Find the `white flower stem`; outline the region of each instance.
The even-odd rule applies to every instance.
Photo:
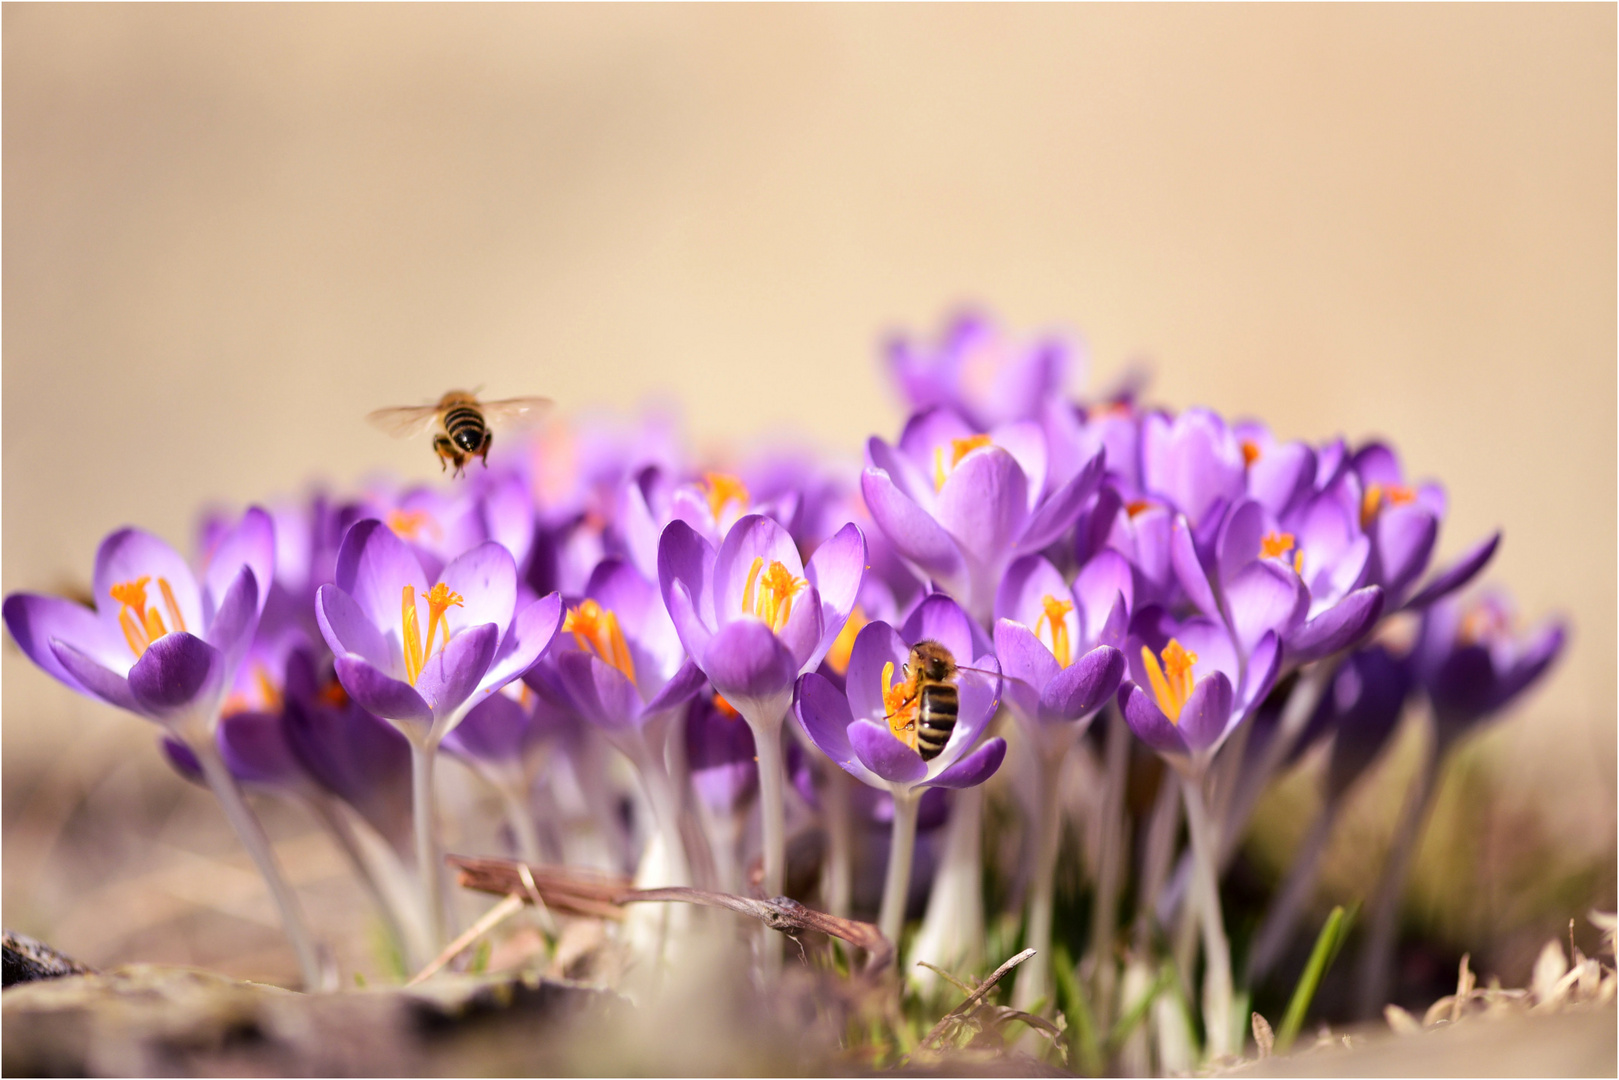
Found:
[[[405,928],[405,923],[366,855],[352,823],[334,797],[316,792],[309,801],[317,817],[326,827],[375,905],[383,920],[392,941],[409,969],[415,970],[428,959],[420,956]]]
[[[1218,889],[1217,866],[1217,838],[1213,835],[1201,788],[1201,777],[1182,776],[1181,780],[1194,863],[1195,884],[1198,892],[1205,960],[1205,973],[1203,993],[1203,1016],[1206,1040],[1210,1056],[1217,1059],[1232,1052],[1232,1030],[1231,1017],[1233,994],[1229,944],[1225,933]]]
[[[852,893],[853,832],[850,807],[851,787],[856,781],[841,768],[834,765],[827,770],[824,797],[826,823],[829,839],[829,849],[823,884],[823,893],[828,912],[836,917],[845,918],[849,915]]]
[[[441,949],[446,941],[446,902],[440,852],[437,838],[436,793],[434,782],[434,768],[438,743],[433,741],[419,743],[412,740],[413,811],[416,855],[428,922],[429,937],[435,949]]]
[[[1107,727],[1105,746],[1105,788],[1103,796],[1097,893],[1092,912],[1091,944],[1094,984],[1092,1001],[1099,1030],[1108,1031],[1112,1021],[1112,1007],[1117,971],[1114,955],[1114,942],[1117,928],[1121,870],[1128,841],[1123,815],[1132,734],[1117,705],[1110,705],[1105,712]]]
[[[1373,900],[1370,925],[1357,972],[1357,1015],[1364,1017],[1377,1016],[1387,1000],[1397,936],[1400,901],[1423,826],[1437,789],[1437,780],[1449,745],[1435,733],[1418,772],[1411,782]]]
[[[751,704],[740,709],[754,737],[758,770],[762,836],[763,877],[762,890],[765,897],[774,898],[785,893],[785,837],[784,762],[782,743],[782,728],[786,715],[772,706],[763,711]],[[773,977],[781,969],[783,944],[775,932],[765,928],[761,944],[761,964],[766,977]]]
[[[1070,743],[1064,742],[1059,749],[1036,747],[1036,788],[1033,801],[1035,807],[1034,864],[1028,903],[1024,944],[1036,952],[1019,969],[1014,987],[1013,1008],[1027,1009],[1043,998],[1049,1001],[1051,991],[1050,945],[1053,921],[1055,869],[1061,836],[1061,803],[1057,796],[1057,785]]]
[[[284,930],[296,956],[305,990],[327,989],[319,953],[307,926],[299,901],[281,871],[269,839],[258,820],[246,803],[239,787],[211,740],[191,746],[202,768],[206,782],[220,804],[230,824],[269,888],[280,915]]]
[[[893,791],[894,815],[891,834],[891,847],[879,920],[879,929],[886,938],[897,945],[903,926],[913,862],[919,806],[919,792],[909,788]]]

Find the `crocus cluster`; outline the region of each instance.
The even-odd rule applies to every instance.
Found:
[[[1232,1049],[1232,977],[1217,884],[1264,788],[1315,743],[1330,740],[1329,812],[1415,700],[1428,702],[1438,754],[1535,683],[1560,651],[1561,627],[1519,635],[1503,598],[1458,599],[1498,546],[1493,534],[1436,567],[1447,502],[1439,485],[1411,478],[1386,442],[1284,441],[1259,422],[1145,406],[1133,388],[1088,399],[1071,396],[1084,354],[1063,335],[1018,342],[981,315],[963,314],[933,340],[896,339],[887,362],[909,414],[895,434],[870,437],[863,465],[781,448],[727,462],[692,457],[668,420],[554,422],[528,438],[503,438],[488,467],[427,487],[376,483],[346,495],[324,493],[204,521],[193,561],[135,528],[112,533],[95,558],[94,606],[22,593],[5,600],[4,622],[27,656],[66,686],[157,723],[175,766],[213,789],[276,892],[311,986],[322,980],[316,949],[240,790],[281,794],[308,805],[352,859],[413,963],[423,963],[456,925],[442,880],[435,764],[442,749],[488,787],[515,856],[637,873],[640,883],[782,894],[797,874],[789,850],[820,851],[818,901],[838,915],[869,913],[859,898],[878,894],[855,877],[887,843],[878,922],[895,941],[923,897],[929,910],[910,957],[947,967],[974,964],[983,943],[983,783],[1006,770],[1026,825],[1017,887],[1036,960],[1016,976],[1020,1005],[1051,999],[1055,873],[1065,826],[1101,843],[1093,909],[1108,914],[1132,894],[1147,921],[1195,920],[1205,953],[1202,1025],[1212,1054]],[[1143,854],[1140,887],[1125,889],[1118,852],[1135,825],[1122,793],[1132,764],[1158,762],[1160,796],[1142,830],[1168,838]],[[1097,916],[1090,930],[1091,992],[1109,998],[1120,917]],[[1262,972],[1309,892],[1304,871],[1263,936]],[[1183,857],[1173,841],[1184,811],[1190,844]]]

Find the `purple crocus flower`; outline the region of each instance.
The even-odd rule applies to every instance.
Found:
[[[915,411],[943,405],[967,417],[982,429],[1004,422],[1035,419],[1047,401],[1061,394],[1075,366],[1083,367],[1084,359],[1071,344],[1053,335],[1024,346],[1006,341],[987,316],[969,311],[956,316],[933,346],[896,336],[888,346],[888,362],[906,403]]]
[[[1200,616],[1178,623],[1159,608],[1147,608],[1136,614],[1125,650],[1131,674],[1119,691],[1118,700],[1129,726],[1144,742],[1186,772],[1199,776],[1230,733],[1257,708],[1276,680],[1280,657],[1280,641],[1274,630],[1266,630],[1245,657],[1224,625]]]
[[[1567,631],[1559,620],[1550,620],[1526,634],[1514,631],[1514,610],[1510,598],[1501,591],[1488,591],[1467,603],[1455,598],[1441,600],[1426,609],[1410,661],[1417,678],[1432,705],[1441,741],[1448,743],[1511,703],[1543,676],[1561,652]]]
[[[1013,558],[1043,549],[1069,528],[1102,479],[1104,463],[1100,456],[1091,459],[1080,471],[1048,493],[1048,455],[1044,432],[1036,421],[1019,421],[982,434],[953,412],[942,408],[916,414],[907,424],[897,447],[875,437],[868,442],[868,466],[862,476],[862,492],[873,519],[898,552],[963,604],[985,626],[991,621],[996,588]]]
[[[1006,742],[997,737],[973,749],[999,707],[999,665],[984,644],[982,632],[953,599],[937,594],[926,599],[908,623],[905,637],[884,622],[871,622],[860,633],[853,645],[843,691],[818,673],[805,674],[798,682],[794,710],[809,739],[838,766],[865,783],[892,793],[895,807],[892,851],[879,926],[890,940],[898,941],[909,884],[915,837],[918,796],[927,787],[965,788],[978,785],[995,773],[1005,756]],[[964,667],[975,668],[957,676],[958,715],[944,748],[928,760],[905,735],[915,730],[920,706],[919,696],[907,690],[905,670],[914,644],[924,640],[942,645]]]

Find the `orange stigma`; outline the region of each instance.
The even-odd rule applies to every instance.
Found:
[[[409,541],[417,539],[424,531],[430,530],[435,537],[441,535],[442,531],[434,518],[425,511],[417,510],[410,511],[395,509],[388,513],[386,520],[389,529],[402,539]]]
[[[1296,546],[1294,534],[1288,533],[1269,532],[1262,539],[1262,557],[1273,558],[1281,558]]]
[[[1176,639],[1171,639],[1162,652],[1162,665],[1147,646],[1142,647],[1142,658],[1158,705],[1172,724],[1177,724],[1182,710],[1194,687],[1192,669],[1198,659],[1197,655],[1184,649]]]
[[[1245,466],[1250,466],[1260,458],[1262,453],[1260,447],[1255,443],[1249,440],[1241,440],[1240,447]]]
[[[1152,502],[1145,500],[1134,500],[1126,504],[1126,512],[1128,517],[1133,519],[1143,512],[1152,507]]]
[[[966,455],[977,449],[994,445],[988,435],[979,434],[970,437],[951,439],[951,457],[947,468],[944,459],[944,447],[936,447],[934,453],[934,476],[936,491],[941,491],[950,474]]]
[[[115,584],[109,589],[109,596],[122,605],[118,618],[127,643],[138,660],[153,642],[171,631],[156,608],[147,610],[146,588],[152,577],[142,576],[134,580]],[[165,578],[159,577],[157,581],[165,607],[173,624],[172,630],[183,632],[187,629],[170,585]]]
[[[741,713],[727,700],[720,694],[716,692],[712,697],[712,701],[717,711],[724,717],[731,720],[741,719]]]
[[[808,585],[807,580],[794,577],[781,562],[772,560],[766,569],[763,556],[754,559],[746,580],[741,606],[743,613],[755,615],[766,623],[774,633],[782,633],[790,618],[794,597]]]
[[[1073,600],[1060,600],[1048,594],[1041,601],[1043,610],[1034,627],[1037,637],[1043,625],[1049,627],[1052,652],[1060,667],[1066,668],[1072,663],[1072,644],[1065,616],[1074,609]]]
[[[852,610],[844,626],[835,639],[826,656],[827,662],[839,676],[846,675],[854,643],[859,633],[870,621],[860,606],[856,605]]]
[[[1384,503],[1391,505],[1404,505],[1415,501],[1416,493],[1411,487],[1399,484],[1391,485],[1385,489],[1381,484],[1373,483],[1368,485],[1363,496],[1361,507],[1361,528],[1367,528],[1375,518]]]
[[[714,472],[706,472],[700,485],[703,489],[712,514],[716,522],[720,520],[724,507],[733,502],[742,507],[748,506],[751,500],[748,489],[736,475]]]
[[[427,660],[431,657],[434,643],[441,625],[444,629],[443,639],[438,642],[441,651],[450,635],[444,614],[450,606],[463,606],[463,597],[440,582],[434,585],[425,598],[429,606],[427,635],[424,645],[419,627],[414,586],[407,585],[402,588],[402,644],[408,682],[414,686]]]
[[[562,628],[564,632],[571,633],[580,649],[592,652],[600,659],[621,672],[634,684],[636,680],[633,660],[619,622],[614,611],[601,607],[594,599],[588,599],[567,611]]]
[[[917,729],[916,724],[920,706],[920,695],[907,693],[907,683],[903,682],[897,686],[892,683],[896,664],[889,660],[884,666],[882,673],[882,693],[884,708],[892,734],[912,749],[917,749]]]

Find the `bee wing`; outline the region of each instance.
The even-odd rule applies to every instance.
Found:
[[[382,431],[399,438],[415,436],[426,432],[436,419],[440,411],[437,405],[383,408],[367,414],[367,420]]]
[[[505,426],[522,426],[535,421],[553,405],[552,400],[544,397],[530,396],[479,402],[479,406],[487,423]]]

